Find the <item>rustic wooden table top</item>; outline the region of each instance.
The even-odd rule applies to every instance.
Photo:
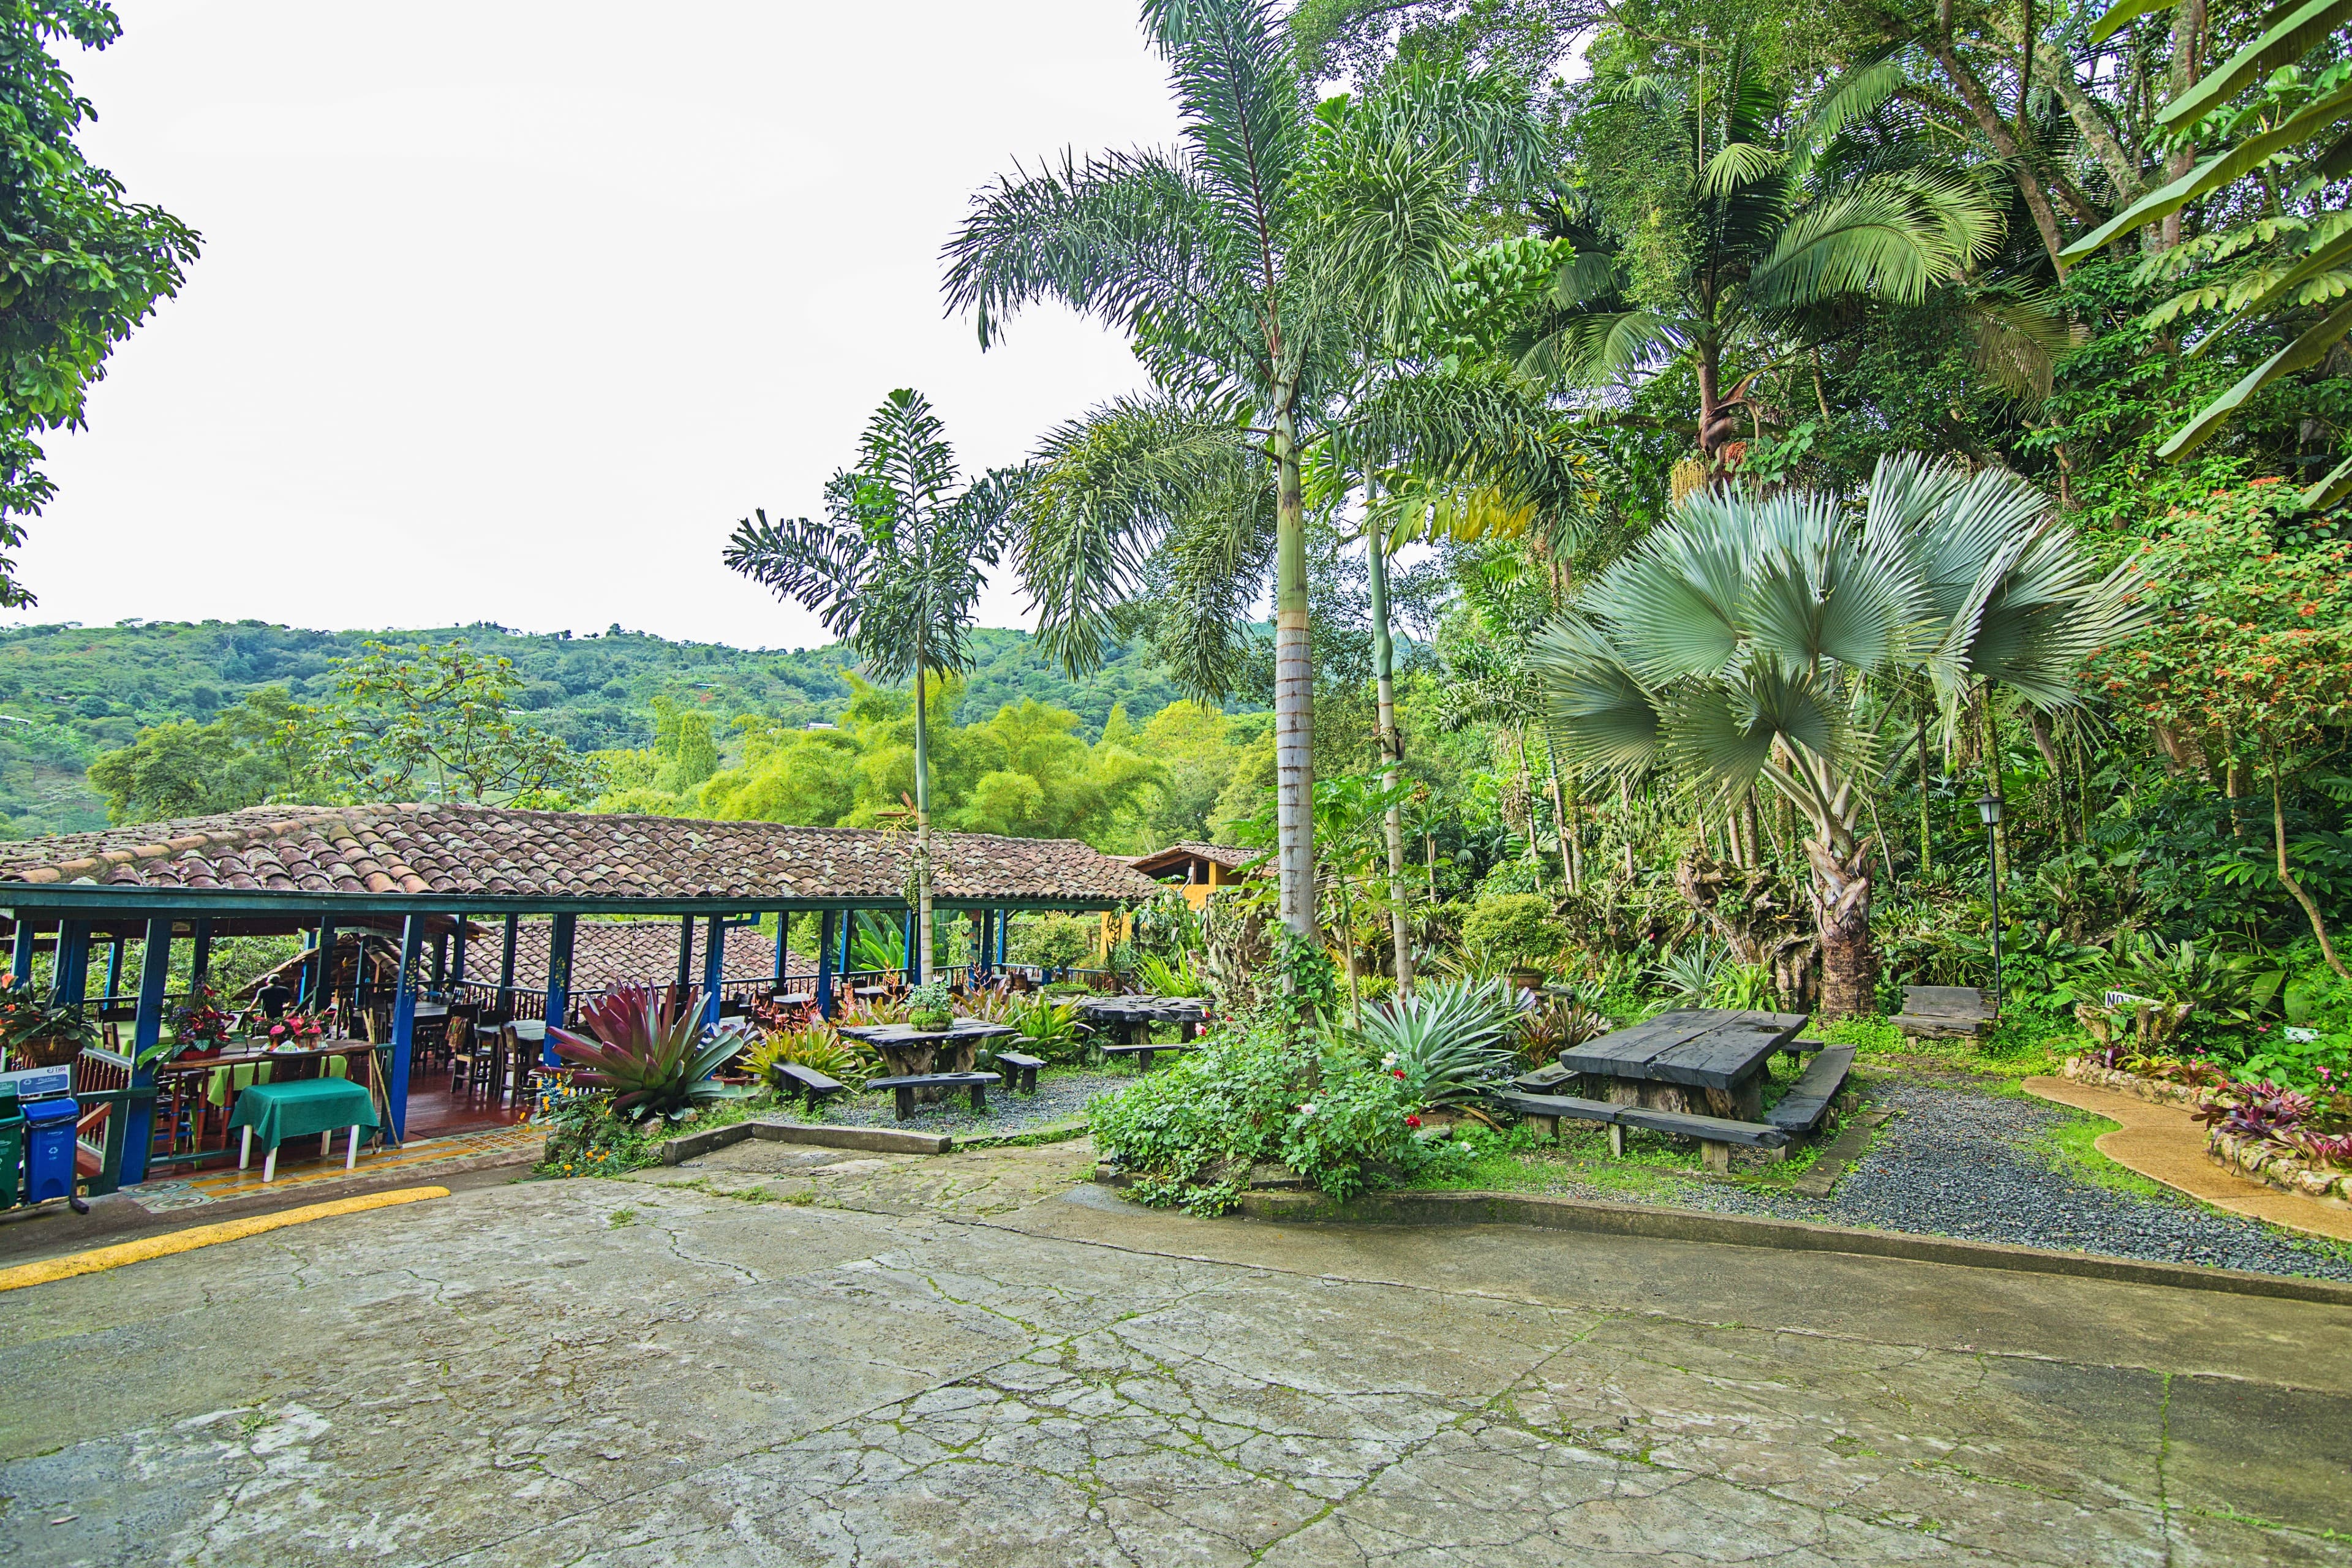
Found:
[[[1717,1089],[1733,1089],[1762,1069],[1771,1054],[1795,1037],[1808,1020],[1801,1016],[1714,1009],[1676,1009],[1559,1052],[1559,1064],[1570,1071]]]

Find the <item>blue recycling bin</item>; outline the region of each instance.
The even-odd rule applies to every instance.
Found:
[[[71,1098],[23,1101],[21,1110],[25,1118],[26,1201],[34,1204],[70,1196],[74,1191],[78,1102]]]

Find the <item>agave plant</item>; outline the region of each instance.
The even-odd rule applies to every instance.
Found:
[[[1421,1079],[1427,1103],[1439,1107],[1475,1099],[1486,1083],[1508,1075],[1515,1066],[1513,1045],[1520,1013],[1513,989],[1503,980],[1465,980],[1422,984],[1412,995],[1366,1008],[1356,1034],[1365,1048],[1377,1055],[1382,1066]]]
[[[612,1091],[612,1111],[622,1117],[679,1116],[701,1103],[742,1096],[747,1090],[717,1083],[712,1075],[746,1047],[749,1030],[739,1021],[725,1022],[705,1035],[698,1011],[671,1007],[648,986],[621,986],[583,1010],[583,1017],[593,1038],[550,1026],[547,1038],[560,1058],[583,1069],[575,1080],[584,1087]]]

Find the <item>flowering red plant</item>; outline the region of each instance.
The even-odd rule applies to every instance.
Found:
[[[173,1017],[173,1033],[180,1049],[218,1048],[229,1041],[232,1015],[218,1005],[216,994],[210,987],[197,987]]]
[[[290,1012],[269,1023],[267,1037],[271,1049],[301,1047],[316,1042],[323,1035],[323,1020],[299,1013]]]

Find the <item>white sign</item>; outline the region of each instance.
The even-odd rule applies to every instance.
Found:
[[[61,1065],[54,1067],[39,1067],[0,1073],[0,1097],[14,1096],[20,1099],[34,1099],[68,1094],[71,1089],[69,1067]]]

